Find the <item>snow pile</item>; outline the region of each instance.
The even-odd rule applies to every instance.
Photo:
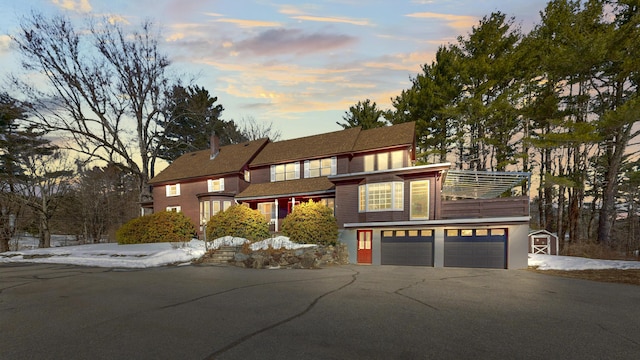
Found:
[[[115,243],[83,245],[51,248],[27,250],[0,253],[0,263],[17,262],[51,263],[103,267],[128,268],[147,268],[179,263],[187,263],[204,255],[204,242],[197,240],[191,240],[190,242],[177,244],[165,243],[122,245]]]
[[[250,246],[252,250],[266,250],[270,246],[275,249],[279,249],[284,248],[288,250],[294,249],[314,247],[318,245],[312,244],[300,244],[292,242],[288,237],[282,236],[278,236],[276,237],[267,239],[257,242],[251,244]]]
[[[246,243],[250,241],[244,238],[228,236],[223,236],[225,237],[218,238],[210,242],[208,242],[208,247],[211,249],[217,249],[222,246],[241,246]]]
[[[528,265],[531,266],[538,266],[538,270],[579,270],[602,269],[640,269],[640,261],[606,260],[582,258],[578,257],[535,254],[529,254]]]

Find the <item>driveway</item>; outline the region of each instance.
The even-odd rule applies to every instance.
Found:
[[[640,287],[555,277],[518,270],[497,270],[348,265],[314,270],[253,270],[221,266],[191,266],[130,270],[51,265],[20,264],[0,266],[0,358],[5,359],[408,359],[637,359],[640,352]]]

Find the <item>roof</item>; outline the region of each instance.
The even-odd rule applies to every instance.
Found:
[[[297,159],[310,159],[351,152],[361,130],[359,127],[334,132],[269,143],[251,163],[252,166],[256,166],[281,163]]]
[[[357,152],[383,148],[387,148],[402,145],[408,145],[413,144],[415,137],[415,122],[408,122],[386,127],[375,128],[366,130],[360,132],[352,151]]]
[[[391,126],[363,130],[359,127],[333,132],[299,138],[269,143],[251,163],[251,166],[258,166],[282,163],[302,159],[313,159],[341,154],[409,145],[414,144],[415,134],[415,122],[410,122]]]
[[[246,164],[251,161],[256,154],[266,145],[269,140],[265,138],[248,142],[224,146],[220,148],[219,153],[214,159],[210,159],[211,151],[208,149],[185,154],[178,158],[165,169],[149,181],[149,184],[155,184],[165,182],[208,176],[222,175],[241,171]]]
[[[316,178],[309,178],[277,182],[273,182],[252,184],[242,192],[235,197],[239,200],[246,200],[264,198],[270,198],[284,196],[309,195],[333,192],[335,185],[325,177],[318,177]]]
[[[463,198],[482,199],[496,198],[506,191],[510,190],[517,186],[522,184],[525,180],[529,181],[530,177],[530,173],[518,172],[499,172],[479,171],[449,170],[446,175],[442,191],[442,196],[450,196]]]

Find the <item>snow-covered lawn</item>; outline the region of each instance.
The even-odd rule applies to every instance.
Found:
[[[23,262],[67,264],[103,267],[126,268],[142,268],[162,266],[170,264],[186,264],[202,256],[205,252],[205,245],[203,241],[197,240],[191,240],[190,242],[177,244],[165,243],[130,245],[120,245],[113,243],[55,247],[44,249],[30,249],[0,253],[0,263]],[[537,266],[541,270],[575,270],[598,269],[640,269],[640,261],[599,260],[575,257],[529,254],[528,266]],[[291,242],[288,238],[280,236],[251,244],[252,250],[265,249],[270,245],[274,248],[283,248],[292,249],[313,246],[308,244],[298,244]],[[245,243],[246,239],[227,236],[208,243],[209,249],[227,245],[239,246]]]
[[[584,258],[567,256],[543,255],[539,254],[529,254],[528,266],[538,266],[538,270],[580,270],[603,269],[640,269],[640,261],[605,260]]]
[[[22,262],[66,264],[102,267],[127,268],[144,268],[162,266],[170,264],[186,264],[204,255],[205,251],[205,245],[203,241],[193,239],[187,243],[167,243],[120,245],[116,243],[110,243],[55,247],[43,249],[29,249],[0,253],[0,263]],[[265,249],[270,245],[275,248],[294,249],[315,246],[310,244],[299,244],[291,242],[288,238],[280,236],[251,244],[252,250]],[[239,246],[245,243],[246,239],[227,236],[208,243],[207,248],[212,249],[225,245]]]

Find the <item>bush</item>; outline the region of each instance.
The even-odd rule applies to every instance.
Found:
[[[282,223],[282,231],[284,235],[289,237],[293,241],[299,243],[306,243],[324,245],[335,245],[338,237],[338,229],[337,222],[330,209],[326,206],[318,202],[310,201],[296,205],[293,212],[286,216]]]
[[[188,241],[194,237],[196,233],[196,229],[192,222],[181,212],[164,211],[136,218],[123,225],[116,233],[116,239],[119,244],[132,244],[147,243],[170,242],[184,242]]]
[[[247,206],[241,205],[233,205],[226,210],[219,212],[208,220],[206,234],[209,241],[226,236],[245,238],[251,241],[259,241],[270,237],[269,224],[262,214],[259,211],[251,209]]]

